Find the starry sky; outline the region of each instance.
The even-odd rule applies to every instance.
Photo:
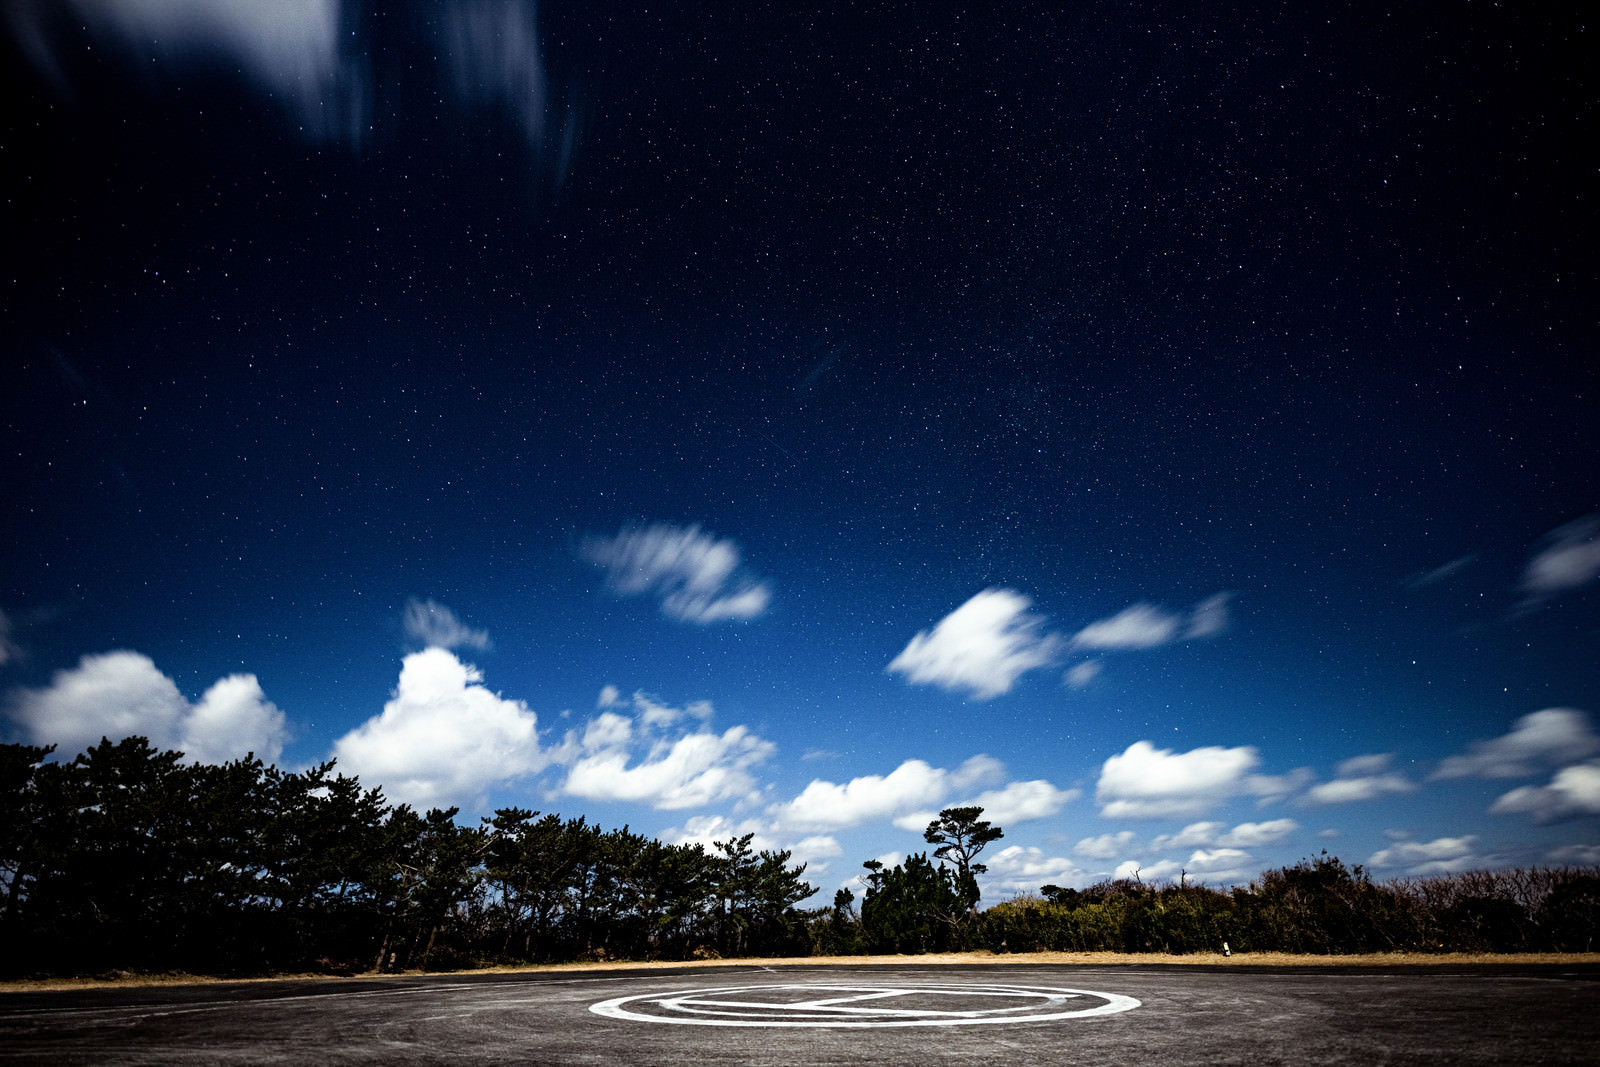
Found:
[[[135,733],[208,762],[255,754],[293,769],[332,759],[395,802],[458,807],[465,822],[510,804],[707,844],[751,832],[758,847],[791,849],[826,896],[872,858],[908,855],[940,806],[978,802],[1006,834],[987,851],[986,899],[1121,876],[1227,885],[1325,850],[1385,878],[1514,865],[1600,863],[1600,292],[1594,27],[1566,5],[1490,4],[683,4],[158,0],[18,0],[4,9],[0,367],[0,738],[75,751]]]

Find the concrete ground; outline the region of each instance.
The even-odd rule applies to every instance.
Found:
[[[177,1064],[190,1063],[332,1064],[354,1063],[687,1064],[1151,1064],[1581,1064],[1600,1064],[1600,966],[1590,963],[1513,966],[1331,967],[1026,966],[989,964],[836,966],[782,965],[379,978],[10,993],[0,997],[0,1062]]]

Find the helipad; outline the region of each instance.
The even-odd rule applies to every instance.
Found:
[[[1141,1006],[1137,999],[1117,994],[1046,986],[1002,984],[916,984],[854,982],[822,984],[804,983],[754,984],[650,993],[612,999],[592,1005],[589,1011],[612,1018],[642,1022],[724,1027],[867,1028],[958,1026],[1071,1020],[1123,1012]]]

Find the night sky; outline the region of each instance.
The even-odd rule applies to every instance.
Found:
[[[987,853],[986,898],[1125,875],[1225,885],[1326,850],[1383,878],[1512,865],[1600,863],[1600,97],[1595,32],[1573,5],[1497,4],[675,4],[178,0],[16,0],[4,6],[0,441],[0,738],[76,751],[133,733],[209,762],[255,754],[291,769],[331,759],[397,804],[458,806],[466,823],[511,804],[707,844],[752,832],[759,847],[790,848],[827,895],[872,858],[907,855],[941,805],[978,802],[1006,833]]]

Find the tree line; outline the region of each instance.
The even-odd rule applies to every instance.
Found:
[[[634,832],[517,808],[500,809],[476,826],[460,825],[455,808],[419,811],[394,805],[328,763],[294,774],[250,758],[220,765],[192,764],[137,737],[98,744],[70,762],[49,761],[50,748],[0,745],[0,968],[10,974],[183,970],[223,974],[317,970],[341,973],[417,968],[452,969],[483,962],[805,953],[809,944],[805,918],[795,906],[814,892],[786,851],[754,850],[749,835],[705,847],[667,844]]]
[[[397,807],[328,763],[291,773],[250,758],[219,765],[195,764],[131,738],[102,742],[71,761],[52,760],[50,748],[0,744],[0,972],[7,976],[172,971],[223,974],[451,969],[496,963],[989,950],[1216,951],[1227,941],[1235,951],[1351,952],[1396,950],[1593,951],[1600,931],[1600,870],[1489,871],[1380,884],[1326,854],[1227,892],[1196,886],[1113,881],[1078,890],[1055,887],[979,910],[980,852],[1004,834],[974,807],[944,809],[924,833],[931,848],[890,867],[869,860],[859,880],[863,897],[839,888],[831,906],[800,907],[815,891],[788,851],[755,849],[750,834],[713,844],[667,844],[643,834],[519,808],[504,808],[470,826],[457,821],[458,810]]]
[[[1265,873],[1255,881],[1227,892],[1180,882],[1159,887],[1132,880],[1105,881],[1081,890],[1044,885],[1039,894],[999,903],[984,913],[983,946],[1000,951],[1058,950],[1184,953],[1219,950],[1330,954],[1385,952],[1592,952],[1600,950],[1600,870],[1593,868],[1530,868],[1468,872],[1376,882],[1362,869],[1325,854]]]

